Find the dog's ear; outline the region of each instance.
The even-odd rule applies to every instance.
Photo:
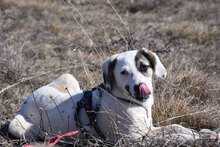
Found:
[[[115,82],[114,69],[117,62],[116,56],[111,56],[111,57],[104,61],[104,63],[102,65],[102,71],[104,83],[105,87],[107,91],[111,91],[112,89],[112,87]]]
[[[165,68],[161,62],[158,56],[153,52],[152,52],[145,48],[143,48],[139,51],[141,52],[147,57],[150,62],[151,65],[157,77],[164,78],[166,77],[167,73],[166,69]]]

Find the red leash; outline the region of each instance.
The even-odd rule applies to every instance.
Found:
[[[55,136],[49,139],[48,142],[49,145],[46,147],[52,147],[58,142],[60,138],[68,136],[71,136],[76,134],[79,133],[80,130],[75,130],[77,131],[72,131],[60,136],[58,135],[59,136]],[[21,147],[34,147],[31,145],[24,145]],[[52,140],[54,140],[55,139],[54,143]]]
[[[58,142],[60,138],[67,136],[71,136],[76,134],[81,130],[79,130],[75,131],[69,132],[63,135],[59,136],[55,136],[49,139],[48,143],[49,145],[49,147],[52,147]],[[55,140],[53,143],[52,140],[53,140],[55,139]]]

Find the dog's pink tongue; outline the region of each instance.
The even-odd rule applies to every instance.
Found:
[[[149,93],[150,95],[150,90],[148,88],[146,84],[141,84],[139,87],[140,98],[141,97],[145,98],[148,97]]]

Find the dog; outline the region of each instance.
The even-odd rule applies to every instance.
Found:
[[[153,127],[152,120],[152,106],[154,102],[153,93],[152,79],[154,72],[157,77],[166,78],[167,72],[156,53],[143,48],[142,49],[129,51],[117,54],[110,57],[102,63],[103,84],[93,89],[91,96],[93,109],[98,108],[94,116],[94,120],[91,124],[95,122],[94,127],[86,131],[96,136],[100,136],[100,131],[102,136],[111,142],[117,142],[122,137],[140,138],[151,132]],[[81,90],[77,81],[71,74],[64,74],[51,83],[36,90],[25,99],[19,111],[12,120],[9,125],[9,132],[14,136],[18,138],[34,139],[45,134],[42,133],[45,132],[52,136],[54,134],[61,134],[78,129],[77,121],[82,126],[87,126],[91,121],[87,114],[86,108],[79,108],[78,104],[84,99],[85,92]],[[162,129],[155,128],[155,133]],[[177,128],[177,125],[173,126]]]

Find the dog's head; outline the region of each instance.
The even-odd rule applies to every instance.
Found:
[[[142,102],[146,100],[152,92],[152,76],[154,72],[158,77],[165,78],[167,73],[166,70],[160,60],[158,56],[154,53],[144,48],[140,50],[129,51],[111,56],[111,57],[104,61],[102,65],[102,69],[104,82],[106,88],[110,93],[114,87],[128,94],[137,100],[141,101]]]

